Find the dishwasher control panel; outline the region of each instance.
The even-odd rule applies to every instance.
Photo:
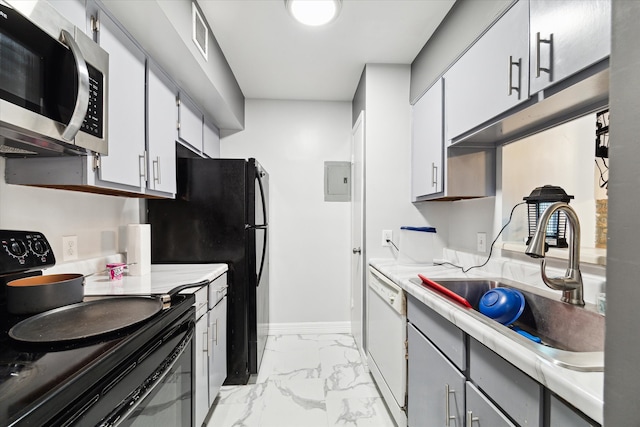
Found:
[[[376,293],[396,311],[402,315],[406,315],[406,300],[403,290],[389,279],[373,268],[370,268],[369,287]]]

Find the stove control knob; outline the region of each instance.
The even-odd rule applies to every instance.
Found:
[[[31,243],[31,248],[34,253],[38,256],[44,256],[48,253],[49,249],[48,245],[47,244],[44,240],[40,239],[34,239]]]
[[[23,241],[19,240],[15,240],[10,242],[7,246],[7,249],[10,255],[14,255],[13,256],[18,258],[22,257],[26,254],[27,250],[26,246]]]

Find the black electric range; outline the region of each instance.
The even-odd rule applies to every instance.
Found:
[[[133,407],[152,394],[153,383],[162,380],[179,358],[191,378],[192,342],[194,323],[194,294],[177,294],[172,297],[171,307],[161,311],[146,321],[117,331],[83,340],[61,343],[32,344],[15,340],[8,335],[10,328],[28,317],[8,314],[4,289],[8,281],[24,276],[41,274],[35,267],[50,266],[54,255],[34,257],[30,250],[28,232],[20,232],[0,230],[0,425],[111,425],[114,419],[121,423],[123,417],[132,418]],[[177,420],[182,423],[191,419],[190,380],[186,379],[182,393],[189,394]],[[22,249],[19,259],[12,250]],[[17,240],[22,241],[16,246],[12,244]],[[16,272],[16,265],[24,270]],[[43,235],[41,240],[49,247]]]

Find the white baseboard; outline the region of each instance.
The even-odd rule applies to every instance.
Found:
[[[340,334],[351,333],[351,322],[347,321],[343,322],[314,322],[292,323],[269,323],[269,335],[289,335],[312,334]]]

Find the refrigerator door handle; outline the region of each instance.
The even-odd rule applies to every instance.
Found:
[[[268,224],[264,224],[254,225],[245,224],[245,230],[254,229],[265,229],[265,231],[268,227]]]
[[[258,225],[253,226],[257,229],[264,229],[263,250],[261,256],[261,261],[258,274],[256,286],[260,286],[265,260],[267,249],[267,241],[268,229],[267,225],[268,221],[266,199],[265,194],[265,190],[263,184],[262,179],[265,175],[262,170],[261,173],[257,174],[256,179],[258,183],[262,204],[263,218],[266,224]]]
[[[263,243],[263,250],[261,256],[261,262],[257,279],[256,286],[257,287],[261,286],[260,285],[261,279],[263,271],[267,249],[267,235],[268,233],[266,225],[263,229],[265,230],[264,234]]]

